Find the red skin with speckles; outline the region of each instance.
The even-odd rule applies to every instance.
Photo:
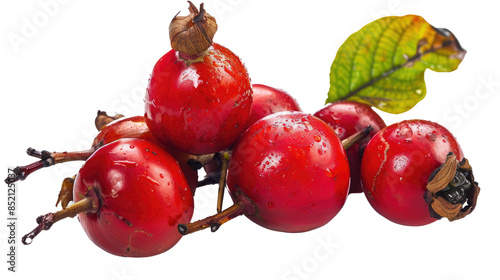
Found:
[[[370,106],[354,101],[339,101],[329,104],[314,114],[314,115],[329,124],[334,130],[341,140],[343,140],[370,125],[373,129],[366,138],[352,145],[346,152],[348,157],[351,173],[351,182],[350,193],[363,193],[361,182],[361,162],[364,150],[370,139],[379,131],[387,125],[383,120]]]
[[[257,121],[266,116],[270,115],[274,113],[288,111],[301,111],[300,107],[296,100],[293,97],[283,90],[260,84],[252,84],[253,94],[253,101],[251,113],[247,125],[248,127]]]
[[[75,203],[86,197],[92,197],[99,206],[96,213],[87,212],[78,214],[79,221],[90,239],[98,246],[111,254],[130,257],[146,257],[161,253],[169,249],[177,243],[181,237],[177,229],[177,224],[189,222],[193,213],[193,198],[185,177],[175,159],[161,148],[150,142],[137,139],[121,139],[102,147],[93,154],[83,165],[76,177],[73,191]]]
[[[242,195],[247,197],[257,209],[257,213],[244,213],[249,219],[266,228],[273,230],[287,232],[303,232],[317,228],[329,222],[340,210],[344,204],[348,194],[350,177],[348,164],[346,155],[340,140],[332,129],[326,123],[311,115],[299,112],[283,112],[268,116],[256,122],[239,138],[233,150],[228,171],[228,188],[235,204]]]
[[[453,135],[445,128],[438,124],[422,120],[410,120],[391,125],[383,129],[372,138],[365,150],[361,167],[362,182],[366,196],[371,205],[379,214],[396,223],[404,225],[415,226],[425,225],[437,221],[429,215],[429,207],[423,198],[428,180],[432,172],[445,162],[447,154],[452,151],[460,161],[463,157],[463,152]]]
[[[174,50],[170,51],[157,62],[152,73],[145,100],[145,114],[146,122],[154,136],[164,143],[171,143],[177,148],[184,152],[191,154],[207,154],[221,151],[231,146],[245,128],[250,114],[252,103],[252,90],[247,70],[239,58],[229,50],[224,47],[214,43],[208,50],[209,54],[203,57],[203,62],[194,62],[188,65],[182,58],[182,54]]]
[[[198,172],[192,169],[187,163],[189,159],[189,154],[184,153],[175,148],[172,144],[164,144],[162,143],[154,137],[146,124],[144,116],[135,116],[118,119],[112,122],[103,127],[94,140],[93,146],[101,142],[104,145],[123,138],[134,138],[146,140],[156,144],[160,146],[177,160],[181,167],[181,168],[185,175],[193,194],[194,194],[198,184]]]

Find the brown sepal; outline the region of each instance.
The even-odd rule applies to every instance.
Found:
[[[424,195],[425,200],[429,206],[430,215],[437,219],[444,217],[450,221],[454,221],[463,218],[472,212],[476,205],[478,196],[480,189],[477,182],[474,179],[471,166],[465,157],[462,161],[458,162],[454,153],[449,153],[445,162],[440,168],[438,168],[436,173],[431,176],[427,185],[427,190]],[[438,192],[446,188],[453,179],[457,171],[464,172],[467,174],[467,180],[471,183],[471,187],[466,192],[466,203],[453,204],[444,198],[438,195]]]
[[[101,111],[99,110],[95,119],[95,125],[97,130],[100,131],[108,124],[113,121],[124,117],[124,115],[120,114],[116,114],[113,116],[109,116],[105,111]]]
[[[203,53],[212,45],[214,36],[217,30],[217,24],[215,18],[206,12],[202,3],[199,10],[188,0],[190,14],[186,16],[175,16],[169,26],[169,32],[172,48],[175,50],[190,56],[198,56]]]
[[[58,196],[58,199],[56,203],[56,207],[61,201],[61,205],[64,210],[72,200],[73,202],[73,190],[74,182],[76,175],[70,178],[69,177],[64,179],[61,188],[60,192]]]

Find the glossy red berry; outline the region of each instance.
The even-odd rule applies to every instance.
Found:
[[[384,217],[398,224],[416,226],[429,224],[437,220],[429,215],[429,206],[424,199],[424,195],[431,173],[442,165],[445,161],[449,152],[453,153],[459,161],[463,158],[463,153],[456,139],[447,129],[436,123],[422,120],[409,120],[391,125],[381,130],[374,136],[366,147],[363,157],[361,168],[361,177],[366,197],[374,209]]]
[[[56,215],[55,223],[65,211],[70,211],[78,206],[83,209],[78,215],[79,222],[91,240],[102,249],[114,255],[133,257],[146,257],[161,253],[169,249],[177,243],[181,237],[177,230],[177,224],[189,222],[193,213],[193,198],[186,180],[178,164],[174,158],[157,145],[147,141],[136,139],[120,139],[102,147],[93,154],[84,164],[76,176],[73,193],[75,203],[55,214],[43,216],[38,220],[42,227],[48,218],[49,229],[51,224],[50,218]],[[36,234],[27,238],[33,238]]]
[[[157,138],[153,136],[146,123],[144,116],[134,116],[132,117],[122,118],[112,122],[103,127],[100,132],[93,141],[93,145],[97,145],[100,143],[104,145],[123,138],[133,138],[142,139],[157,144],[175,158],[178,162],[185,176],[194,195],[198,182],[198,172],[190,167],[188,163],[190,156],[189,154],[182,152],[169,143],[160,142]]]
[[[341,142],[335,133],[326,123],[311,115],[299,112],[283,112],[268,116],[258,121],[242,134],[232,151],[227,180],[229,192],[236,205],[213,217],[180,228],[181,232],[188,233],[209,226],[215,228],[227,219],[244,213],[250,220],[268,229],[285,232],[304,232],[320,227],[330,221],[340,210],[344,204],[348,193],[350,179],[347,158]]]
[[[251,113],[249,119],[247,123],[247,127],[264,117],[278,112],[291,111],[302,111],[297,101],[290,95],[286,91],[261,84],[252,84],[253,94],[253,101]]]
[[[217,27],[213,18],[207,14],[201,5],[199,10],[190,3],[190,15],[186,17],[175,17],[170,26],[171,41],[173,49],[158,60],[152,72],[145,100],[145,115],[147,124],[154,136],[163,142],[172,144],[177,148],[184,152],[197,155],[218,152],[227,148],[233,143],[245,128],[246,123],[249,117],[252,104],[252,90],[249,76],[243,63],[235,54],[228,49],[216,43],[212,43],[209,34],[213,35]],[[194,53],[185,53],[193,49]]]
[[[379,131],[387,125],[383,120],[370,106],[354,101],[338,101],[327,105],[313,115],[324,121],[332,127],[341,140],[343,140],[355,133],[362,130],[368,126],[373,128],[372,132],[365,139],[358,142],[346,150],[349,162],[351,175],[351,182],[350,193],[359,193],[363,192],[361,184],[361,162],[364,150],[370,139]]]
[[[187,153],[194,154],[206,154],[220,151],[230,146],[241,133],[249,116],[252,103],[252,91],[248,74],[243,64],[237,56],[227,49],[217,44],[213,44],[213,48],[208,49],[209,55],[204,56],[203,62],[195,62],[189,65],[173,49],[158,61],[153,70],[146,96],[146,104],[145,113],[146,121],[154,136],[163,142],[171,142],[174,146]]]

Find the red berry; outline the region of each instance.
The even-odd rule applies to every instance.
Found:
[[[293,97],[283,90],[260,84],[252,84],[253,94],[253,101],[251,113],[249,119],[247,123],[247,127],[264,117],[270,115],[274,113],[286,111],[301,111],[300,107],[296,100]]]
[[[242,134],[233,149],[227,178],[228,188],[235,205],[215,216],[186,226],[180,226],[180,232],[188,233],[210,226],[213,230],[228,219],[244,213],[251,220],[268,229],[286,232],[302,232],[318,228],[330,221],[340,210],[345,203],[349,187],[349,167],[342,143],[332,129],[326,123],[311,115],[299,112],[283,112],[271,115],[258,121]]]
[[[184,152],[197,155],[208,154],[221,151],[232,145],[246,127],[246,123],[249,117],[252,104],[252,90],[250,80],[246,68],[238,57],[228,49],[218,44],[212,43],[212,39],[217,29],[215,19],[208,14],[201,4],[199,10],[190,2],[190,15],[185,17],[175,16],[170,25],[170,34],[172,50],[160,58],[153,69],[146,95],[145,115],[147,124],[154,136],[164,143],[171,143],[177,148]]]
[[[144,116],[135,116],[133,117],[123,118],[112,122],[105,126],[96,137],[93,144],[97,144],[100,141],[105,144],[124,138],[135,138],[149,141],[158,145],[166,151],[176,159],[185,175],[191,189],[194,194],[198,184],[198,172],[190,167],[188,163],[190,156],[189,154],[182,152],[175,148],[172,144],[160,142],[156,137],[154,137],[146,124]]]
[[[78,216],[80,223],[91,240],[98,246],[109,253],[122,256],[137,257],[144,257],[159,254],[169,249],[177,243],[181,237],[177,229],[177,224],[189,222],[193,213],[193,198],[186,180],[178,164],[173,157],[158,146],[150,142],[137,139],[121,139],[102,147],[93,154],[84,164],[76,176],[74,187],[74,193],[75,203],[64,210],[38,218],[40,224],[37,232],[33,235],[27,235],[23,240],[34,237],[43,229],[48,229],[53,223],[68,215],[63,213],[71,213],[80,206]]]
[[[360,172],[363,152],[370,139],[379,131],[386,126],[382,118],[369,106],[358,102],[350,101],[340,101],[329,104],[313,115],[324,121],[332,127],[341,140],[345,139],[356,132],[361,131],[369,125],[373,128],[372,132],[363,140],[356,143],[351,147],[346,150],[350,168],[351,176],[351,182],[350,193],[359,193],[363,192],[361,184],[361,179]]]
[[[431,173],[442,165],[451,151],[459,161],[463,158],[463,152],[453,135],[445,128],[435,123],[422,120],[409,120],[391,125],[381,130],[374,136],[366,147],[363,157],[361,168],[361,175],[363,186],[367,199],[375,210],[387,219],[399,224],[416,226],[429,224],[435,221],[429,214],[429,206],[425,201],[423,196]]]
[[[227,49],[217,44],[213,44],[213,48],[209,49],[209,55],[205,56],[203,62],[196,62],[188,65],[181,59],[176,51],[172,50],[158,61],[153,70],[146,96],[146,121],[154,136],[163,142],[171,142],[174,146],[187,153],[196,154],[206,154],[220,151],[230,146],[241,133],[249,116],[252,103],[252,91],[249,78],[246,70],[239,58]]]

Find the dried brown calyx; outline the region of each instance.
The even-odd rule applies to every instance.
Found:
[[[56,204],[56,208],[60,202],[63,209],[65,209],[72,200],[73,202],[73,188],[76,175],[74,175],[74,176],[70,178],[70,177],[64,179],[62,183],[61,190],[60,190]]]
[[[196,57],[204,54],[212,44],[213,38],[217,30],[217,24],[215,18],[210,15],[205,11],[203,2],[200,6],[199,11],[192,2],[188,1],[190,14],[186,16],[175,16],[169,26],[169,32],[171,43],[173,49],[189,56]]]
[[[113,121],[124,117],[124,115],[120,114],[115,114],[114,116],[110,116],[104,111],[102,111],[98,110],[97,115],[95,119],[95,125],[97,130],[100,131],[101,131],[103,127]]]
[[[466,158],[459,162],[454,154],[450,153],[447,157],[445,163],[432,173],[426,186],[427,190],[424,197],[428,205],[431,216],[437,219],[444,217],[450,221],[454,221],[463,218],[472,212],[476,206],[478,195],[480,191],[478,184],[474,179],[471,166]]]

